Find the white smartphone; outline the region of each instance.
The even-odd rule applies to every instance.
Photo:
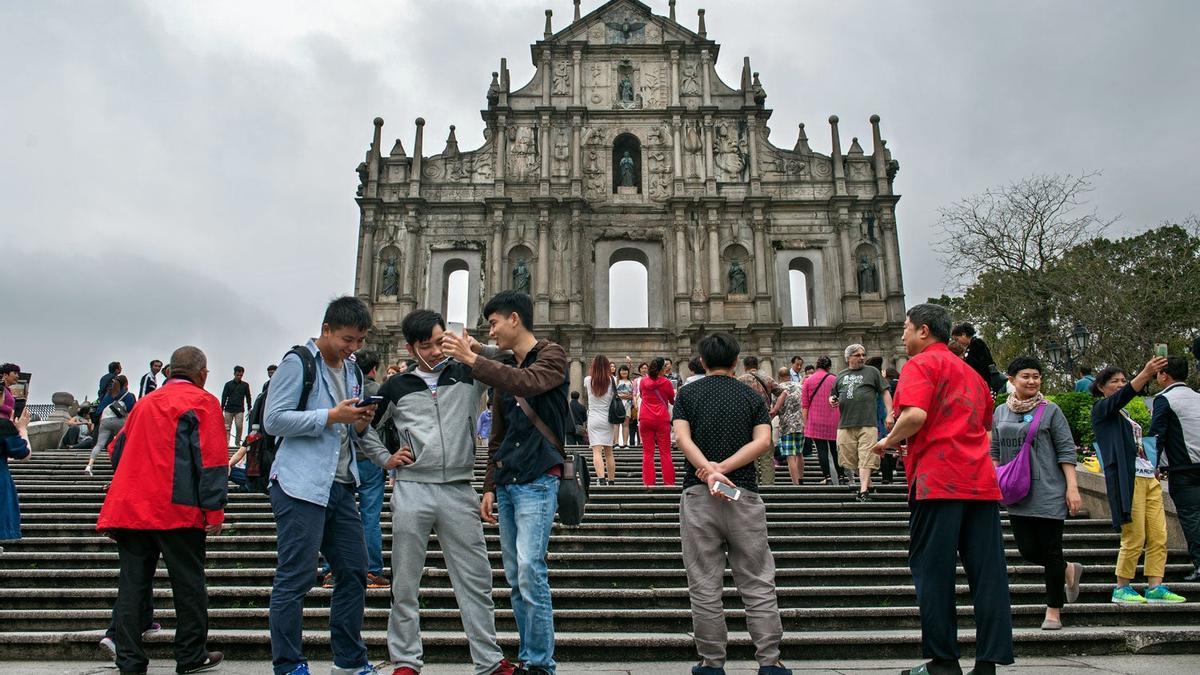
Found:
[[[714,483],[714,489],[718,492],[726,496],[733,501],[737,501],[740,497],[742,491],[738,488],[720,482]]]
[[[465,325],[460,322],[447,322],[447,331],[460,336],[462,336],[465,330]]]

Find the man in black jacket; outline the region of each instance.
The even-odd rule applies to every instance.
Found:
[[[235,442],[231,447],[241,447],[245,412],[253,403],[249,384],[243,380],[245,369],[240,365],[234,367],[233,378],[224,385],[221,400],[227,441],[232,426],[236,425],[236,433]]]

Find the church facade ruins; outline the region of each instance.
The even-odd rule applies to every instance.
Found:
[[[488,86],[483,145],[475,150],[460,150],[453,125],[442,151],[426,155],[423,120],[418,118],[410,156],[398,138],[386,155],[381,150],[383,120],[376,117],[373,141],[359,170],[360,217],[356,291],[371,306],[376,324],[370,344],[392,362],[404,354],[401,318],[416,307],[446,311],[451,274],[467,273],[467,326],[480,326],[482,304],[497,291],[515,287],[534,298],[536,332],[559,342],[569,351],[572,389],[579,389],[593,354],[638,361],[664,354],[685,365],[703,333],[730,330],[768,369],[799,353],[809,360],[826,353],[838,364],[843,346],[856,341],[891,362],[904,360],[900,341],[905,311],[893,187],[898,167],[881,136],[878,115],[868,119],[870,155],[855,137],[844,151],[837,116],[829,117],[830,154],[813,151],[802,123],[792,148],[774,146],[765,88],[745,57],[737,87],[724,83],[714,69],[721,47],[708,37],[702,8],[694,30],[675,20],[675,0],[667,17],[634,0],[613,0],[582,16],[577,1],[573,21],[555,33],[548,9],[543,37],[530,47],[536,71],[531,81],[514,88],[505,59]],[[628,260],[645,266],[648,321],[640,328],[609,327],[610,267]],[[801,298],[791,298],[797,273]]]

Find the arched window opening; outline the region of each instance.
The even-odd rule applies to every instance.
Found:
[[[615,328],[649,328],[648,302],[649,293],[647,264],[633,256],[622,259],[618,257],[622,252],[613,255],[614,260],[609,269],[609,326]]]
[[[464,261],[455,259],[446,262],[443,268],[443,283],[442,312],[443,316],[447,322],[459,322],[465,325],[467,321],[470,271],[468,264]]]
[[[449,322],[467,323],[469,274],[468,270],[458,270],[450,273],[447,279],[447,296],[445,320]]]
[[[814,290],[813,265],[811,261],[805,258],[798,257],[792,260],[788,269],[789,291],[791,325],[795,327],[806,327],[814,325]]]

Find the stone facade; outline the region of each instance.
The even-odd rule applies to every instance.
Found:
[[[499,290],[527,283],[535,304],[536,331],[563,344],[571,356],[572,388],[579,388],[592,354],[641,360],[664,354],[686,364],[696,340],[709,330],[731,330],[768,367],[792,355],[840,357],[844,345],[858,341],[889,360],[902,360],[901,333],[905,310],[892,183],[898,168],[880,135],[879,117],[871,117],[871,156],[854,139],[843,154],[837,116],[830,117],[831,156],[812,151],[802,124],[793,149],[777,148],[771,141],[765,89],[745,58],[738,88],[723,83],[714,69],[720,46],[708,38],[701,9],[696,32],[669,17],[658,16],[636,0],[613,0],[586,15],[555,33],[547,10],[544,37],[530,48],[537,70],[531,81],[514,90],[504,59],[488,87],[483,147],[461,152],[452,125],[443,151],[426,157],[423,146],[424,120],[418,118],[411,157],[398,138],[387,156],[381,153],[382,119],[376,119],[373,143],[358,170],[361,181],[357,293],[371,305],[376,321],[372,345],[393,361],[404,352],[399,320],[416,306],[444,310],[449,274],[463,269],[469,273],[468,326],[479,325],[482,302]],[[648,273],[649,326],[634,328],[608,328],[609,266],[628,259],[643,263]],[[789,274],[795,269],[806,276],[809,325],[792,326]]]

